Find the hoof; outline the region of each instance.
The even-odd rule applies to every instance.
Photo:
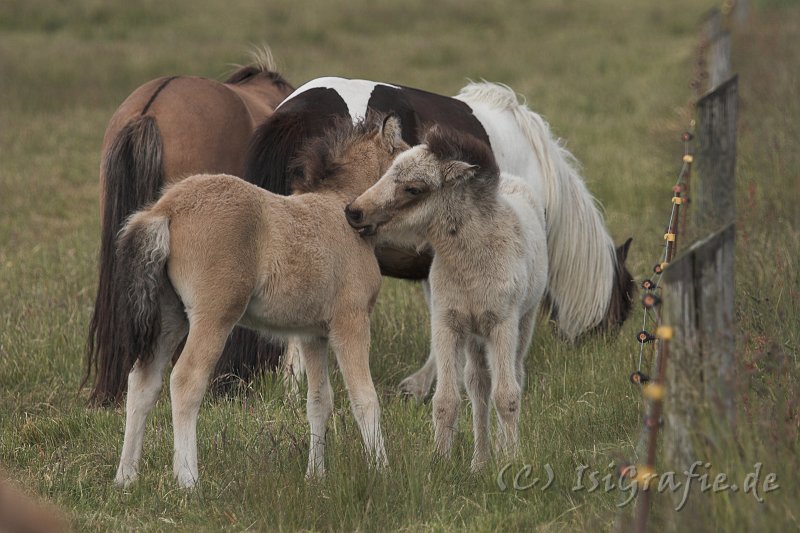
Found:
[[[485,458],[473,458],[471,462],[470,469],[472,473],[480,473],[484,471],[489,462],[489,460]]]
[[[424,402],[430,391],[430,384],[426,383],[425,380],[415,374],[404,379],[399,385],[399,390],[403,395],[413,397],[420,403]]]
[[[311,468],[307,469],[305,476],[305,480],[309,482],[320,480],[325,476],[325,467],[319,467],[314,469]]]
[[[191,490],[195,488],[197,481],[196,476],[192,475],[192,473],[188,471],[183,471],[185,472],[176,473],[175,476],[176,481],[180,487],[187,490]]]
[[[125,489],[129,488],[137,479],[138,475],[135,469],[131,468],[124,468],[121,464],[116,474],[114,481],[114,485],[120,488]]]

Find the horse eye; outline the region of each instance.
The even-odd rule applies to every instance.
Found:
[[[422,189],[415,187],[405,187],[405,192],[412,196],[416,196],[422,193],[423,191]]]

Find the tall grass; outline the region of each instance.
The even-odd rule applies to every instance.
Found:
[[[123,410],[87,409],[85,391],[79,392],[83,346],[94,288],[98,238],[97,171],[103,130],[116,105],[140,83],[157,76],[183,72],[218,77],[246,57],[247,45],[269,42],[286,77],[297,85],[312,77],[330,74],[386,80],[453,95],[469,78],[502,81],[524,94],[580,159],[590,188],[604,205],[610,229],[618,242],[632,234],[631,271],[647,273],[658,254],[670,191],[682,152],[679,136],[690,117],[689,82],[699,17],[708,6],[685,0],[670,3],[514,1],[303,2],[240,0],[232,5],[202,1],[115,3],[87,0],[67,3],[7,0],[0,9],[0,464],[23,486],[63,507],[77,530],[406,530],[499,529],[579,530],[612,528],[617,515],[618,493],[573,491],[579,464],[608,474],[610,463],[632,456],[639,429],[639,398],[626,377],[635,364],[634,320],[618,333],[571,346],[553,337],[549,323],[539,323],[527,361],[528,381],[522,413],[522,452],[511,473],[530,463],[533,476],[547,477],[545,465],[552,467],[554,481],[549,490],[501,491],[495,479],[502,465],[492,465],[484,475],[470,475],[471,432],[465,404],[452,461],[433,460],[430,405],[405,401],[395,394],[397,382],[424,361],[430,343],[425,306],[417,285],[386,279],[373,319],[372,370],[382,402],[390,468],[384,472],[367,471],[341,378],[334,376],[335,412],[329,428],[328,477],[312,484],[303,480],[308,441],[303,403],[290,400],[274,377],[265,377],[234,396],[206,399],[199,419],[201,483],[193,494],[177,490],[171,478],[171,424],[167,399],[160,401],[148,424],[141,480],[128,491],[110,486],[122,440]],[[800,8],[766,2],[736,39],[734,58],[741,86],[738,198],[737,316],[741,333],[742,413],[737,443],[719,453],[719,467],[740,473],[761,460],[766,470],[779,472],[781,487],[759,504],[741,495],[707,497],[709,527],[781,529],[797,525],[798,332],[800,234],[798,230],[799,52]],[[656,520],[671,520],[665,511]]]

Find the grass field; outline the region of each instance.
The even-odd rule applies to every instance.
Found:
[[[83,368],[83,349],[95,286],[95,260],[98,249],[98,167],[102,131],[117,105],[139,84],[158,76],[183,72],[221,78],[235,62],[244,63],[249,45],[269,43],[285,77],[297,85],[322,74],[379,79],[453,95],[470,78],[505,82],[527,96],[529,105],[546,117],[583,164],[588,185],[605,207],[608,224],[618,243],[632,234],[631,271],[642,277],[656,261],[682,149],[679,138],[691,117],[690,81],[701,14],[714,4],[693,2],[562,1],[328,2],[323,1],[137,2],[6,0],[0,6],[0,465],[21,487],[63,508],[76,531],[238,530],[608,530],[618,518],[619,491],[572,491],[579,464],[609,474],[609,464],[631,456],[639,431],[639,394],[626,380],[635,365],[637,320],[630,320],[620,333],[571,346],[556,340],[547,324],[539,324],[527,361],[528,381],[522,413],[522,453],[510,471],[532,464],[533,474],[545,477],[545,464],[551,466],[555,480],[547,490],[501,491],[495,479],[501,465],[492,465],[484,475],[470,475],[471,427],[464,407],[453,459],[433,461],[430,407],[399,399],[395,385],[424,360],[430,338],[420,287],[387,279],[373,318],[372,370],[382,401],[390,469],[377,473],[366,469],[341,378],[334,376],[336,407],[329,430],[328,477],[312,484],[303,480],[308,442],[304,406],[287,399],[280,384],[269,375],[232,397],[206,399],[199,420],[201,482],[192,494],[177,490],[171,475],[172,437],[168,399],[161,399],[148,425],[141,479],[130,491],[111,487],[123,433],[123,410],[87,409],[86,392],[78,390]],[[707,459],[719,470],[742,474],[761,461],[765,472],[777,472],[780,489],[765,495],[763,504],[744,494],[702,495],[708,511],[697,530],[794,530],[800,526],[799,442],[800,412],[800,183],[800,7],[792,1],[754,0],[749,24],[734,36],[734,67],[740,74],[740,131],[737,176],[738,212],[737,310],[741,380],[739,430],[735,444],[714,447]],[[653,531],[671,519],[664,503],[658,505]]]

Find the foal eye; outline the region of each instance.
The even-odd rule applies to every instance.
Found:
[[[415,187],[405,187],[405,192],[412,196],[416,196],[422,193],[423,191],[422,189]]]

